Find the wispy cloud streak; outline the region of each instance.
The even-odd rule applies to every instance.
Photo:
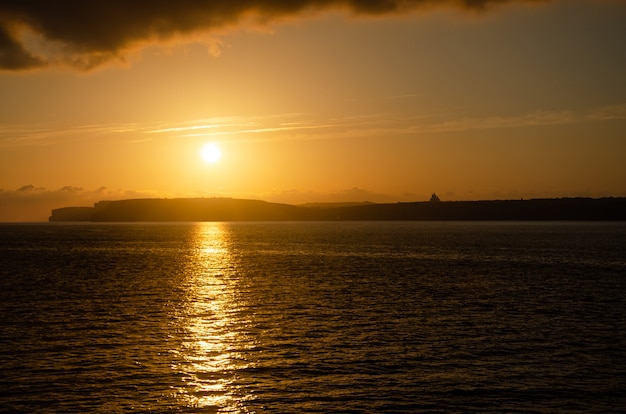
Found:
[[[430,134],[492,129],[524,128],[551,125],[570,125],[591,122],[605,122],[626,120],[626,103],[581,111],[567,110],[540,110],[529,113],[509,116],[463,117],[446,117],[425,114],[403,115],[388,113],[375,113],[356,116],[323,118],[302,114],[276,114],[267,116],[214,118],[180,123],[161,123],[156,125],[144,124],[83,125],[57,128],[49,124],[32,127],[22,125],[0,125],[0,148],[20,146],[40,146],[94,139],[113,139],[117,142],[142,142],[156,139],[163,140],[197,139],[203,137],[225,139],[236,142],[348,139],[363,137],[389,137],[411,134]]]
[[[0,124],[0,148],[14,147],[19,146],[43,146],[65,142],[79,141],[85,139],[92,139],[98,136],[114,134],[132,134],[140,133],[145,129],[136,124],[121,124],[109,125],[105,124],[91,125],[76,125],[72,126],[62,125],[61,126],[47,123],[35,125],[29,124],[24,125],[14,124]]]
[[[626,104],[589,109],[585,111],[559,110],[550,111],[542,110],[524,114],[507,116],[465,117],[447,119],[426,115],[403,116],[387,113],[371,114],[359,116],[316,120],[303,120],[299,122],[281,123],[274,119],[256,119],[253,129],[249,127],[249,123],[230,124],[226,126],[216,126],[214,130],[207,132],[184,134],[183,137],[226,137],[237,142],[246,141],[316,140],[337,139],[346,139],[362,137],[390,137],[411,134],[428,134],[450,132],[461,132],[488,129],[502,129],[523,128],[552,125],[578,124],[588,122],[604,122],[618,120],[626,120]]]
[[[482,118],[477,118],[465,117],[460,119],[424,125],[415,125],[410,127],[407,132],[411,133],[416,132],[441,132],[464,131],[483,129],[520,128],[527,127],[551,125],[560,125],[575,124],[587,122],[596,122],[626,119],[626,104],[596,108],[581,112],[567,110],[547,111],[543,110],[525,114],[512,116],[494,116]]]

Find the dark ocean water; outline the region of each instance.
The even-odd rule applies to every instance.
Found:
[[[239,413],[518,412],[626,412],[626,223],[513,223],[335,222],[325,223],[52,224],[0,224],[0,412],[232,412]]]

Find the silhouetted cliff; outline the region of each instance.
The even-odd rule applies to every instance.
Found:
[[[582,198],[555,199],[510,200],[427,202],[388,204],[376,204],[336,210],[337,217],[346,220],[506,220],[626,220],[626,198],[604,198],[600,199]]]
[[[53,209],[52,214],[49,219],[49,221],[91,221],[93,217],[94,208],[90,207],[63,207],[65,208]]]
[[[91,221],[262,221],[295,220],[302,219],[299,208],[291,205],[270,203],[256,200],[242,200],[223,198],[201,199],[136,199],[111,202],[104,208],[94,213]]]
[[[97,202],[94,207],[69,207],[52,210],[49,221],[80,221],[111,222],[150,221],[154,222],[171,221],[299,221],[322,220],[626,220],[626,198],[577,198],[481,201],[423,202],[384,204],[365,204],[338,207],[318,206],[297,206],[254,200],[243,200],[223,198],[188,198],[186,199],[138,199]]]

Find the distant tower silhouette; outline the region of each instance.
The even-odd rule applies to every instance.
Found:
[[[433,193],[430,199],[430,202],[439,202],[441,201],[437,195],[435,194],[437,193]]]

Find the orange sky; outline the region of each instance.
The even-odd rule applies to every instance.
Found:
[[[120,19],[117,1],[108,8],[76,11],[91,14],[84,25],[64,26],[61,13],[0,5],[0,221],[45,221],[51,208],[90,204],[97,200],[142,197],[223,196],[295,203],[326,201],[368,201],[383,202],[427,200],[434,191],[444,200],[496,199],[577,196],[626,196],[626,56],[622,42],[626,37],[626,3],[621,1],[554,1],[485,1],[484,9],[463,10],[461,1],[442,1],[437,8],[423,6],[418,0],[410,10],[328,8],[331,1],[298,1],[292,10],[276,10],[259,1],[242,9],[223,10],[213,7],[188,14],[169,11],[170,24],[128,9]],[[199,155],[205,142],[216,142],[223,152],[220,162],[208,165]],[[171,2],[184,10],[188,2]]]

